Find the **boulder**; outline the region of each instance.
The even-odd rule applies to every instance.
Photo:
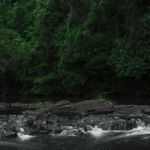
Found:
[[[79,112],[84,115],[97,114],[109,114],[114,112],[113,104],[111,102],[103,100],[102,101],[96,100],[87,100],[85,101],[79,102],[75,104],[74,105],[75,109],[76,107],[77,112]]]

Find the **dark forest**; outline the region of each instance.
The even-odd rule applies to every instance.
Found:
[[[150,0],[27,0],[0,0],[0,94],[2,98],[12,95],[57,96],[66,96],[89,97],[91,98],[106,95],[119,95],[142,96],[150,96]]]

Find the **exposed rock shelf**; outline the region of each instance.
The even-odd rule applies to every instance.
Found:
[[[117,105],[105,100],[100,101],[94,100],[89,100],[76,103],[72,103],[68,101],[64,100],[57,103],[50,107],[42,108],[32,111],[26,111],[21,115],[0,115],[0,136],[3,137],[17,136],[17,133],[20,132],[20,128],[24,129],[26,133],[31,134],[52,134],[61,133],[66,127],[70,126],[78,129],[82,128],[85,132],[89,126],[93,126],[97,125],[104,130],[112,129],[110,130],[128,130],[136,127],[140,124],[149,125],[150,123],[150,106],[125,105]],[[78,135],[82,132],[78,130]]]

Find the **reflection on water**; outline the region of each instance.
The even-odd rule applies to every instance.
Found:
[[[82,138],[76,137],[59,137],[55,138],[45,137],[39,137],[26,142],[12,141],[1,144],[0,145],[0,150],[128,150],[134,149],[139,150],[148,150],[150,147],[149,138],[147,139],[143,139],[143,137],[138,138],[140,137],[135,138],[125,139],[113,141],[109,140],[108,141],[104,139],[104,141],[101,140],[103,139],[95,139],[87,137]]]

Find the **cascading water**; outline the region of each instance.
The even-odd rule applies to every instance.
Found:
[[[19,128],[19,132],[17,134],[20,140],[23,141],[28,140],[34,137],[36,136],[30,136],[32,135],[25,134],[25,130],[23,128]]]
[[[133,118],[128,120],[119,119],[114,121],[110,120],[110,121],[101,122],[98,124],[93,126],[89,125],[86,125],[86,128],[80,128],[71,126],[67,126],[63,127],[64,130],[58,134],[54,134],[52,135],[59,136],[90,136],[90,135],[94,137],[101,137],[109,135],[112,135],[116,137],[127,137],[137,135],[141,135],[150,134],[150,126],[145,124],[141,119],[137,119]]]
[[[88,111],[83,110],[83,112],[79,109],[78,111],[73,109],[70,110],[70,105],[68,111],[68,103],[63,109],[58,107],[51,110],[43,109],[39,111],[35,112],[26,112],[20,115],[1,115],[0,120],[0,150],[49,150],[47,149],[56,150],[96,150],[126,150],[126,149],[130,150],[134,149],[141,150],[149,150],[150,146],[150,106],[114,106],[114,108],[107,108],[105,109],[103,105],[99,105],[99,109],[95,106],[93,110],[89,105]]]
[[[131,119],[126,120],[124,119],[119,119],[107,120],[99,123],[98,126],[104,130],[132,130],[132,129],[137,127],[141,125],[141,124],[144,125],[146,124],[140,119],[137,119],[133,118]]]
[[[97,121],[91,123],[93,124],[89,124],[84,120],[80,121],[85,125],[81,127],[77,125],[77,123],[73,126],[64,126],[61,125],[61,131],[56,133],[53,131],[49,132],[49,136],[35,136],[29,135],[29,133],[26,128],[22,127],[23,123],[21,121],[17,122],[18,127],[16,127],[17,129],[17,133],[18,137],[15,139],[13,139],[0,143],[0,149],[11,150],[45,150],[49,149],[54,150],[64,150],[62,149],[71,150],[84,150],[82,149],[91,150],[109,150],[107,149],[114,150],[120,150],[120,149],[124,150],[127,148],[126,145],[130,145],[131,149],[134,148],[134,149],[138,147],[138,148],[143,147],[143,142],[148,142],[150,139],[150,125],[146,123],[145,122],[144,120],[136,118],[127,119],[113,118],[105,119],[104,119]],[[149,145],[143,150],[148,150],[150,145],[150,142]],[[125,143],[124,142],[129,142],[127,143],[129,144]],[[84,123],[86,122],[87,124]]]

